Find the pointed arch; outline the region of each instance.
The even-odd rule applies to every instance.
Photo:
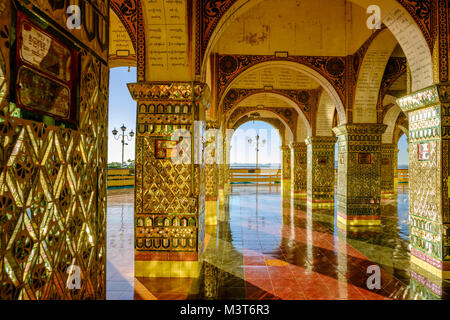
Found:
[[[244,103],[247,100],[253,97],[256,97],[260,95],[267,95],[271,97],[273,97],[287,104],[292,108],[298,112],[299,118],[304,125],[306,129],[307,134],[310,135],[312,134],[312,130],[311,125],[307,119],[305,115],[298,105],[292,100],[281,94],[272,92],[270,92],[260,93],[262,92],[258,93],[252,94],[243,99],[240,103]],[[237,104],[228,112],[227,113],[226,118],[228,119],[231,114],[238,108],[239,108],[239,104]],[[257,112],[265,110],[263,108],[259,110]],[[299,121],[297,120],[297,122],[301,122]]]
[[[347,121],[345,109],[343,103],[336,90],[328,80],[318,72],[302,64],[290,61],[269,61],[265,62],[262,62],[251,67],[247,69],[232,80],[228,86],[225,90],[222,96],[220,101],[220,105],[222,104],[225,97],[227,93],[233,86],[237,82],[248,74],[257,70],[276,67],[277,68],[285,68],[293,70],[299,72],[308,76],[315,80],[324,90],[328,93],[337,109],[339,116],[340,124],[346,123]],[[294,105],[297,105],[296,109],[301,113],[297,104]]]
[[[423,32],[411,15],[399,1],[395,0],[378,0],[377,5],[381,8],[382,21],[392,33],[404,51],[410,65],[412,81],[412,91],[416,91],[433,84],[433,68],[431,51],[426,38]],[[203,79],[204,77],[207,59],[204,58],[209,56],[212,52],[221,36],[233,22],[235,18],[241,15],[265,0],[236,0],[221,16],[220,20],[214,23],[214,28],[211,32],[203,54],[203,61],[201,74]],[[349,0],[353,3],[365,9],[374,4],[372,0]],[[341,114],[339,119],[344,120]],[[345,121],[340,123],[347,123]]]

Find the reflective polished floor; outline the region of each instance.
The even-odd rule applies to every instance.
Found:
[[[188,299],[269,299],[309,300],[338,299],[344,300],[387,299],[444,299],[448,296],[445,290],[429,284],[430,289],[423,289],[428,280],[410,268],[409,260],[408,197],[406,185],[400,185],[397,200],[382,200],[382,224],[380,228],[360,231],[342,229],[335,221],[336,210],[311,209],[301,202],[282,201],[279,190],[253,186],[233,186],[229,204],[225,211],[226,220],[216,227],[207,227],[206,249],[203,257],[202,272],[200,278],[135,278],[133,270],[133,189],[108,190],[108,232],[107,299],[161,299],[165,300]],[[378,266],[380,271],[380,288],[369,288],[371,282],[369,278]]]

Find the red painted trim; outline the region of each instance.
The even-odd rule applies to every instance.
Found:
[[[198,261],[198,254],[195,252],[140,252],[135,252],[135,260],[138,261]]]

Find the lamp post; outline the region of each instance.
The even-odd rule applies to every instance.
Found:
[[[124,146],[129,144],[125,142],[125,137],[127,137],[127,141],[131,141],[135,133],[134,133],[132,129],[129,133],[129,135],[126,135],[125,132],[127,128],[123,125],[119,128],[122,130],[122,134],[117,135],[118,133],[118,129],[117,131],[115,127],[112,131],[115,140],[119,140],[121,136],[122,140],[121,139],[122,147],[122,160],[121,165],[123,168],[124,164]]]
[[[248,143],[251,145],[255,145],[256,153],[256,169],[258,169],[258,157],[260,142],[262,146],[263,145],[267,142],[266,141],[264,138],[261,142],[259,140],[260,138],[258,133],[255,138],[255,141],[251,138],[248,139]]]

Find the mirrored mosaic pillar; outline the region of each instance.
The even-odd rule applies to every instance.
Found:
[[[291,194],[291,150],[289,146],[287,145],[282,145],[281,148],[281,171],[282,169],[281,176],[281,184],[282,188],[281,193],[283,202],[288,201],[289,201]]]
[[[326,208],[334,206],[334,186],[335,182],[334,167],[334,158],[336,137],[315,136],[306,138],[307,150],[307,204],[312,208]]]
[[[219,209],[218,218],[219,221],[223,221],[224,213],[224,198],[225,176],[225,163],[224,156],[225,158],[224,149],[224,141],[223,126],[220,130],[219,135],[217,139],[217,145],[218,173],[218,205]]]
[[[397,186],[396,179],[397,175],[398,151],[397,145],[393,144],[382,144],[381,155],[382,153],[381,164],[381,194],[382,198],[386,198],[395,199],[397,192]]]
[[[302,142],[295,142],[290,144],[291,154],[291,194],[294,201],[301,199],[303,200],[306,199],[307,189],[307,147],[306,143]]]
[[[234,131],[227,128],[225,136],[223,140],[223,155],[224,157],[222,169],[223,175],[223,206],[224,208],[222,215],[222,211],[219,217],[221,220],[219,221],[226,221],[228,218],[226,213],[229,212],[226,210],[229,204],[229,197],[231,190],[230,158],[231,156],[231,139]]]
[[[337,202],[338,226],[344,229],[349,227],[372,226],[380,226],[381,222],[380,217],[381,187],[381,135],[386,130],[386,125],[380,124],[345,124],[334,128],[333,130],[338,138],[338,179]]]
[[[89,2],[90,16],[97,26],[91,29],[84,24],[68,39],[67,18],[65,2],[31,0],[27,1],[0,0],[0,300],[101,300],[106,298],[106,275],[107,165],[109,76],[107,35],[109,31],[108,20],[108,2]],[[2,318],[9,318],[3,307]],[[10,90],[17,87],[21,90]]]
[[[419,91],[397,100],[398,104],[408,116],[409,122],[409,206],[411,257],[411,263],[438,279],[450,279],[450,201],[449,184],[450,112],[450,86],[436,85]]]
[[[209,89],[206,84],[189,82],[167,83],[138,82],[128,85],[132,97],[138,102],[137,113],[136,160],[135,183],[135,276],[140,277],[196,277],[199,272],[199,255],[203,252],[205,217],[205,179],[204,156],[205,126],[204,111],[209,107]]]
[[[205,206],[206,210],[205,217],[205,225],[217,225],[218,203],[218,178],[219,174],[218,163],[218,153],[219,127],[219,123],[216,121],[206,121],[205,156],[205,168],[206,190]]]

